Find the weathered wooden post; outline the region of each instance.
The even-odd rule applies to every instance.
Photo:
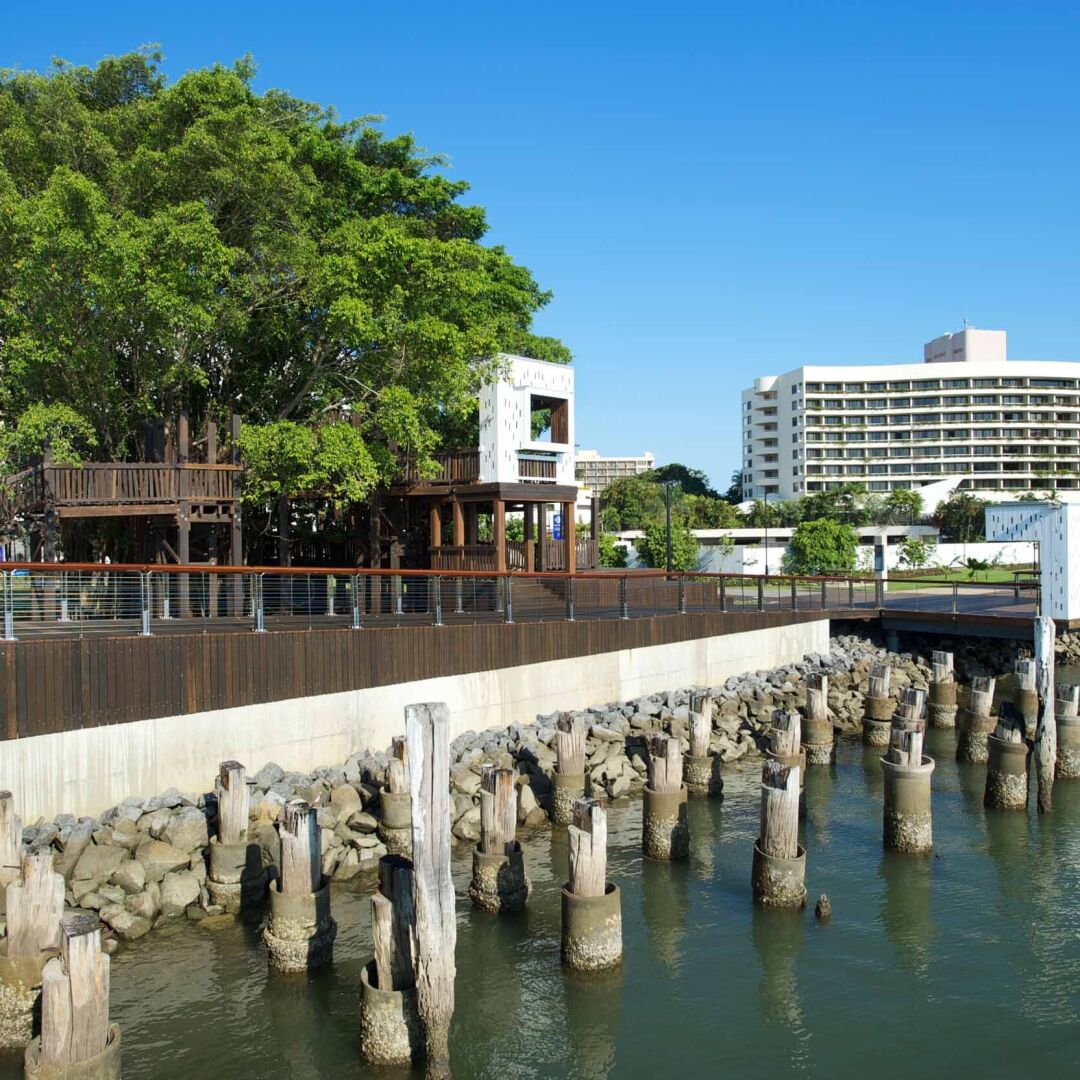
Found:
[[[329,885],[322,873],[321,833],[314,808],[302,799],[294,798],[285,803],[283,820],[279,828],[281,843],[281,877],[271,886],[269,921],[264,933],[271,970],[283,973],[307,972],[331,962],[337,926],[331,915]]]
[[[935,765],[934,760],[922,753],[927,722],[921,716],[924,704],[922,691],[905,689],[891,726],[889,751],[881,758],[884,776],[883,823],[883,846],[888,849],[908,853],[925,853],[932,849],[931,781]]]
[[[16,814],[13,795],[10,791],[0,791],[0,889],[5,889],[8,884],[21,877],[22,823],[20,817]]]
[[[412,803],[416,978],[418,1008],[424,1030],[428,1078],[450,1077],[448,1036],[454,1005],[456,927],[454,891],[451,876],[451,835],[449,745],[449,711],[444,703],[412,704],[405,709]]]
[[[835,757],[834,729],[828,706],[828,680],[825,674],[811,674],[806,677],[806,701],[802,726],[801,741],[806,764],[825,765],[831,764]]]
[[[1037,674],[1036,661],[1028,656],[1015,659],[1014,671],[1013,703],[1025,725],[1025,736],[1034,737],[1039,717],[1039,697],[1037,685]]]
[[[491,913],[520,910],[526,903],[530,888],[520,843],[516,840],[517,796],[513,770],[488,767],[484,770],[480,794],[481,804],[481,839],[473,854],[473,875],[469,888],[469,895],[475,905]]]
[[[643,852],[647,857],[665,860],[683,859],[689,855],[689,831],[687,819],[687,790],[682,781],[683,770],[681,744],[677,737],[654,734],[648,737],[648,780],[644,789],[642,836]]]
[[[207,880],[207,889],[212,901],[231,913],[260,905],[265,898],[268,875],[262,861],[260,845],[248,837],[250,798],[244,766],[236,761],[221,762],[215,783],[218,817],[217,836],[210,837]]]
[[[64,909],[65,884],[62,875],[53,871],[53,856],[50,848],[21,852],[18,877],[6,886],[7,935],[0,943],[0,1048],[24,1048],[32,1037],[33,1015],[41,990],[44,965],[60,946],[60,922]]]
[[[372,896],[372,932],[375,957],[361,971],[360,1041],[362,1061],[372,1066],[404,1066],[424,1059],[423,1031],[418,1012],[413,942],[414,900],[412,863],[403,856],[388,855],[379,861],[379,890]]]
[[[800,908],[805,906],[807,894],[805,886],[805,850],[798,843],[800,769],[798,765],[789,766],[774,758],[767,758],[763,765],[761,792],[761,816],[760,835],[754,846],[752,873],[752,890],[755,904],[772,908]]]
[[[573,819],[573,805],[585,792],[586,739],[587,730],[585,718],[565,713],[556,718],[556,768],[553,779],[551,819],[553,824],[567,826]]]
[[[778,709],[773,712],[773,728],[770,736],[769,745],[765,752],[767,758],[775,760],[786,766],[799,768],[800,794],[799,810],[801,816],[805,811],[805,781],[807,758],[805,749],[801,744],[801,716],[797,713]]]
[[[412,834],[407,743],[405,736],[393,737],[391,756],[387,771],[387,782],[380,792],[381,816],[378,827],[378,834],[390,854],[411,855]]]
[[[967,707],[960,711],[958,718],[958,734],[956,756],[957,762],[978,764],[987,762],[987,736],[993,730],[995,722],[991,715],[996,681],[993,677],[978,676],[972,679]]]
[[[954,675],[954,653],[936,650],[932,654],[932,679],[929,690],[928,712],[930,725],[935,728],[947,729],[955,727],[958,708],[957,701],[957,686]]]
[[[700,797],[722,797],[723,782],[719,772],[720,758],[709,751],[712,731],[713,699],[706,693],[696,693],[692,695],[689,715],[689,751],[683,760],[683,778],[689,795]]]
[[[60,924],[60,956],[49,959],[43,973],[41,1032],[27,1047],[24,1058],[24,1075],[33,1080],[118,1080],[121,1076],[121,1040],[119,1027],[109,1021],[110,960],[101,950],[100,922],[96,915],[65,915]]]
[[[862,723],[862,741],[866,746],[887,746],[889,741],[890,723],[894,710],[894,703],[890,697],[891,667],[886,663],[876,662],[870,666],[868,677],[868,689],[864,699],[864,715]]]
[[[606,812],[599,800],[583,798],[575,804],[573,821],[569,829],[569,880],[562,890],[562,930],[561,955],[563,964],[571,969],[588,972],[599,971],[618,965],[622,958],[621,894],[618,886],[606,880],[606,849],[607,837]]]
[[[1035,703],[1038,720],[1035,730],[1035,741],[1034,750],[1038,783],[1037,807],[1040,814],[1052,812],[1052,796],[1056,765],[1058,736],[1054,705],[1051,699],[1055,676],[1055,661],[1054,650],[1056,635],[1056,626],[1052,618],[1038,615],[1035,619],[1035,660],[1038,683]],[[1042,700],[1041,713],[1038,706],[1040,696]]]
[[[1024,738],[1025,720],[1017,714],[1016,706],[1009,703],[1002,703],[995,729],[987,738],[988,754],[984,804],[987,808],[1008,810],[1017,809],[1026,809],[1028,796],[1028,781],[1027,768],[1028,746]]]
[[[1080,685],[1058,684],[1056,688],[1055,703],[1055,717],[1058,741],[1055,773],[1056,779],[1067,779],[1080,778],[1080,716],[1078,716],[1078,704],[1080,704]]]

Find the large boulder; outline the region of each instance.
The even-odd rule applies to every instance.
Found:
[[[161,914],[166,917],[175,917],[183,914],[189,905],[198,901],[200,893],[199,883],[196,877],[188,870],[166,874],[161,883]]]
[[[123,862],[113,873],[110,879],[111,884],[119,887],[128,895],[136,894],[142,891],[146,884],[146,867],[136,859],[128,859]]]
[[[206,815],[200,810],[193,807],[185,807],[174,813],[163,832],[163,839],[177,849],[189,852],[205,847],[209,841]]]
[[[143,936],[151,930],[153,924],[149,919],[133,913],[126,908],[115,905],[111,905],[102,909],[99,913],[103,921],[112,928],[117,935],[124,940],[131,941]]]
[[[187,868],[190,860],[190,853],[179,849],[164,841],[154,840],[146,840],[136,849],[135,858],[144,866],[147,882],[160,882],[166,873]]]
[[[73,880],[100,883],[107,880],[123,861],[128,858],[128,853],[122,847],[89,845],[84,849],[76,862],[72,876]]]
[[[150,883],[145,890],[127,897],[124,903],[126,910],[135,915],[153,922],[161,912],[161,887],[155,883]]]

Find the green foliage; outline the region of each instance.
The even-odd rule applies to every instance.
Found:
[[[245,500],[256,505],[274,501],[283,496],[295,499],[318,493],[337,505],[364,500],[378,481],[378,467],[357,429],[346,422],[328,423],[315,428],[289,421],[277,421],[269,424],[242,427],[240,434],[240,448],[247,466],[244,492]]]
[[[12,428],[0,432],[0,459],[6,467],[17,468],[28,463],[29,458],[44,455],[47,448],[56,464],[77,464],[97,443],[93,427],[85,418],[67,405],[36,403],[31,405],[18,416]]]
[[[685,495],[705,497],[711,499],[719,499],[720,495],[711,486],[705,473],[678,463],[671,463],[654,469],[645,474],[649,479],[661,484],[671,482],[677,484]]]
[[[964,564],[968,571],[970,580],[975,580],[979,573],[987,574],[991,567],[990,561],[970,557],[965,560]]]
[[[649,479],[647,473],[618,479],[603,490],[601,498],[602,522],[605,530],[615,532],[644,528],[648,522],[663,516],[665,511],[663,491],[659,484]]]
[[[362,496],[393,478],[397,465],[388,448],[395,445],[425,474],[434,451],[458,445],[475,429],[478,359],[511,350],[559,362],[570,358],[565,345],[531,333],[532,318],[550,297],[501,247],[481,244],[487,227],[483,209],[461,202],[469,187],[440,173],[441,159],[422,152],[410,135],[386,136],[369,117],[342,121],[331,110],[273,90],[255,92],[251,59],[192,71],[167,85],[157,52],[145,50],[85,67],[59,63],[47,74],[19,71],[0,73],[0,428],[9,431],[39,401],[74,410],[90,430],[71,428],[73,449],[96,446],[106,458],[138,458],[145,421],[187,409],[197,430],[204,420],[241,412],[255,473],[251,490],[268,497],[286,490],[338,501]]]
[[[923,515],[923,498],[917,491],[910,489],[896,489],[889,494],[885,500],[884,507],[891,523],[902,524],[913,524]]]
[[[859,545],[857,533],[851,525],[824,518],[819,520],[800,523],[795,529],[783,561],[784,572],[795,574],[822,574],[834,571],[849,571],[855,568]]]
[[[627,564],[628,549],[626,545],[618,542],[614,534],[603,532],[599,535],[598,546],[599,563],[601,567],[612,568],[625,568]]]
[[[722,493],[721,498],[734,505],[743,502],[742,489],[742,474],[740,470],[734,470],[731,477],[728,488]]]
[[[899,545],[898,551],[899,561],[901,565],[911,569],[922,569],[930,563],[934,550],[934,546],[932,542],[920,537],[906,537]]]
[[[936,508],[932,517],[933,522],[940,530],[945,539],[963,543],[982,540],[984,535],[984,503],[971,493],[956,491],[948,500],[940,502]]]
[[[691,529],[716,529],[744,527],[745,521],[732,504],[722,499],[698,495],[685,495],[679,502],[679,514]]]
[[[691,571],[697,568],[699,554],[697,541],[686,524],[678,520],[673,520],[671,529],[672,545],[672,570]],[[647,565],[654,568],[667,568],[666,539],[666,526],[664,521],[651,521],[645,527],[643,536],[637,543],[638,553]]]

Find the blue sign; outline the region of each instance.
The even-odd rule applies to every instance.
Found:
[[[552,518],[552,534],[554,540],[562,540],[563,538],[562,532],[563,520],[563,514],[554,514]]]

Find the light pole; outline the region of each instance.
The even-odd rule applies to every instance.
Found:
[[[672,526],[671,508],[672,504],[672,490],[677,485],[677,481],[668,480],[661,482],[664,489],[665,509],[666,544],[666,568],[668,573],[672,573],[673,565]]]
[[[767,579],[769,572],[769,547],[768,526],[769,516],[768,493],[768,489],[763,489],[764,519],[764,558],[765,562],[764,571],[764,575]]]

